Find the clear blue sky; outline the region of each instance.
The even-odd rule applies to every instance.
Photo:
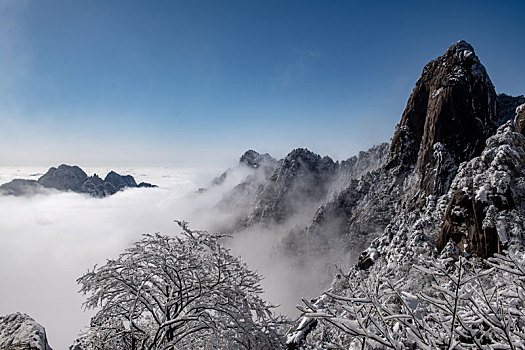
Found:
[[[295,147],[306,147],[321,154],[343,159],[376,143],[389,140],[412,88],[426,62],[442,54],[454,42],[463,38],[472,44],[499,92],[525,95],[525,1],[305,1],[199,1],[89,1],[0,1],[0,8],[0,165],[56,165],[63,162],[90,165],[213,165],[233,163],[248,148],[282,157]]]

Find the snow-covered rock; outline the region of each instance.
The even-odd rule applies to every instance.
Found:
[[[0,316],[0,349],[7,350],[52,350],[48,343],[45,328],[38,323],[28,315],[21,313],[15,313],[4,316]]]
[[[494,89],[486,72],[470,45],[463,41],[450,46],[445,55],[427,64],[411,95],[399,126],[396,130],[385,166],[353,181],[331,201],[319,209],[308,232],[325,232],[334,228],[322,222],[334,224],[339,231],[346,224],[348,242],[344,249],[351,250],[352,238],[359,245],[358,232],[366,232],[375,237],[360,256],[357,265],[350,268],[347,275],[335,279],[331,288],[320,297],[324,300],[323,307],[306,303],[305,313],[296,324],[310,324],[317,319],[315,327],[303,328],[299,337],[297,328],[289,331],[289,346],[293,348],[316,349],[320,347],[362,348],[362,339],[367,338],[372,347],[383,348],[380,341],[392,331],[395,337],[390,339],[398,349],[416,345],[401,335],[405,326],[398,322],[389,323],[385,333],[363,333],[366,314],[357,317],[356,309],[342,307],[345,303],[360,308],[384,301],[369,299],[387,297],[381,290],[403,292],[403,299],[409,310],[425,312],[425,307],[417,298],[419,292],[435,290],[430,275],[415,267],[419,264],[427,265],[438,258],[444,269],[456,270],[455,260],[462,256],[487,257],[504,250],[515,251],[522,249],[525,243],[525,139],[516,126],[520,120],[506,122],[498,128]],[[491,283],[496,283],[499,275],[495,274]],[[441,284],[439,288],[450,288],[450,284]],[[518,117],[523,109],[517,108]],[[331,323],[318,320],[330,319]],[[332,244],[341,246],[341,241]],[[325,228],[316,231],[314,227]]]
[[[520,105],[516,108],[516,110],[515,123],[517,127],[518,132],[519,132],[523,135],[525,135],[525,103]]]
[[[462,164],[448,194],[441,199],[442,203],[449,198],[449,202],[437,244],[438,250],[442,250],[446,243],[451,239],[463,250],[470,254],[487,257],[500,252],[506,247],[510,239],[523,240],[523,212],[522,201],[524,195],[522,185],[525,181],[525,137],[517,131],[513,121],[509,121],[499,128],[496,134],[487,140],[487,146],[480,156]]]
[[[329,156],[322,157],[306,149],[299,148],[292,151],[281,161],[270,178],[255,195],[253,210],[247,219],[247,226],[262,222],[271,222],[280,223],[295,214],[303,210],[314,209],[327,194],[330,184],[334,177],[337,165]]]

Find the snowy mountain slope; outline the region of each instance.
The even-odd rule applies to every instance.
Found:
[[[45,329],[29,316],[22,313],[15,313],[4,316],[0,316],[0,349],[11,350],[25,349],[34,350],[52,350],[47,341]]]
[[[373,348],[404,348],[414,346],[424,348],[428,345],[417,343],[414,337],[396,338],[392,334],[408,332],[401,322],[385,322],[382,329],[365,326],[360,318],[368,316],[348,311],[360,305],[365,309],[374,300],[392,307],[380,292],[384,288],[393,293],[400,292],[399,288],[412,295],[431,292],[435,286],[431,284],[429,275],[414,267],[418,264],[432,265],[435,259],[444,258],[435,264],[445,264],[452,274],[460,270],[449,262],[463,254],[487,257],[504,251],[519,252],[525,243],[525,205],[524,200],[525,140],[518,130],[514,121],[509,121],[490,134],[496,123],[492,108],[482,111],[473,107],[470,102],[480,98],[473,96],[455,101],[460,104],[452,107],[443,99],[443,106],[433,105],[424,100],[427,109],[419,105],[417,91],[428,72],[428,64],[409,101],[401,123],[392,142],[388,162],[382,170],[383,181],[377,174],[371,187],[376,189],[375,201],[385,201],[393,210],[384,230],[361,255],[357,264],[347,274],[339,273],[329,291],[310,303],[306,300],[305,314],[288,333],[288,348],[362,347],[364,339],[372,339]],[[480,112],[484,118],[476,122],[478,139],[468,141],[472,132],[472,123],[457,122],[459,126],[443,138],[437,133],[429,136],[430,131],[439,129],[439,118],[433,117],[433,110],[442,111],[447,108],[456,111],[467,110],[466,121],[479,116],[472,113],[471,107]],[[475,83],[484,82],[482,101],[489,101],[492,97],[492,86],[488,77],[478,80],[486,72],[482,69]],[[444,57],[451,56],[451,50],[455,50],[454,57],[472,51],[470,45],[461,42],[450,47]],[[366,220],[355,219],[370,231],[374,231],[373,219],[367,216]],[[496,270],[488,283],[482,285],[488,288],[504,274]],[[358,191],[347,190],[350,198],[365,203]],[[407,117],[407,110],[417,111],[423,121]],[[331,207],[348,209],[349,199]],[[434,304],[428,302],[421,312],[430,312]],[[499,339],[494,327],[487,331],[495,339]],[[509,288],[519,285],[519,281],[514,278]],[[332,217],[342,217],[336,213],[326,221],[333,222]],[[416,311],[409,307],[403,310],[409,313]],[[522,262],[517,253],[518,269]],[[478,260],[472,259],[469,264],[476,265]],[[413,302],[415,298],[406,298],[406,302]],[[510,318],[520,326],[519,319]],[[511,301],[503,297],[503,304]],[[478,147],[483,140],[485,148]],[[379,314],[375,316],[398,318]],[[478,339],[471,333],[469,339]],[[468,101],[469,106],[460,106]],[[466,301],[465,308],[472,304]],[[444,74],[450,78],[456,75]],[[452,73],[457,70],[452,66]]]
[[[430,265],[436,260],[452,272],[456,271],[450,263],[450,258],[457,259],[461,250],[480,256],[485,256],[489,253],[502,253],[504,248],[512,253],[522,270],[525,266],[525,257],[522,253],[525,245],[525,137],[517,131],[514,121],[509,121],[498,129],[497,133],[486,141],[486,147],[480,156],[462,164],[448,192],[438,199],[429,199],[423,208],[415,210],[400,210],[385,230],[383,235],[372,242],[365,254],[371,262],[363,269],[355,266],[345,275],[338,275],[329,291],[315,301],[307,310],[327,314],[355,321],[355,315],[349,315],[333,295],[356,298],[357,286],[366,285],[378,288],[385,285],[385,281],[399,282],[399,288],[414,296],[420,293],[427,293],[436,287],[430,283],[431,275],[422,273],[416,265]],[[347,346],[360,337],[349,337],[348,333],[318,321],[314,318],[302,316],[288,335],[290,348],[315,348],[338,344],[338,339],[345,339]],[[512,291],[519,288],[524,278],[512,279],[510,287],[502,284],[503,272],[496,272],[482,286],[488,290],[496,283]],[[485,215],[481,218],[476,218],[474,213],[457,206],[454,196],[461,190],[470,202],[483,207],[477,210]],[[481,269],[483,262],[471,258],[472,270]],[[405,348],[414,342],[412,337],[400,341],[400,348]],[[480,225],[472,224],[482,230],[476,232],[468,224],[474,220],[481,220]],[[457,229],[452,236],[447,234],[451,225]],[[510,320],[520,323],[521,316],[514,315]],[[451,222],[448,218],[451,211],[455,217]],[[368,289],[368,296],[373,295],[374,291]],[[512,299],[503,299],[502,303],[508,303]],[[467,271],[473,279],[474,272]],[[319,327],[310,326],[315,322]]]

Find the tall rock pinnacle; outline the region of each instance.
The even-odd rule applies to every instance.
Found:
[[[485,140],[496,130],[496,94],[487,72],[475,54],[471,45],[464,41],[459,41],[448,48],[444,55],[428,63],[425,67],[413,90],[392,141],[387,162],[387,168],[399,167],[402,171],[415,167],[421,176],[420,187],[422,194],[427,195],[434,194],[438,195],[443,194],[459,163],[479,154],[485,145]]]

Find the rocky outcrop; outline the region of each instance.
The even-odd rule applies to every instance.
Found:
[[[245,167],[256,170],[258,178],[262,178],[265,180],[271,175],[277,166],[277,161],[267,153],[261,154],[253,150],[248,150],[241,156],[239,160],[238,167]],[[228,169],[219,176],[212,180],[212,186],[217,186],[223,184],[228,176],[235,169]],[[251,179],[246,179],[243,183],[251,182]]]
[[[523,197],[525,193],[525,137],[517,131],[513,121],[509,121],[498,130],[497,134],[487,140],[487,147],[479,157],[474,158],[460,168],[449,193],[449,201],[437,243],[438,252],[442,250],[450,239],[457,244],[459,249],[468,253],[486,258],[500,252],[509,242],[509,233],[519,231],[519,227],[513,227],[514,223],[508,218],[518,215],[519,210],[525,210],[525,202]]]
[[[525,103],[525,96],[521,95],[515,97],[502,93],[497,95],[497,110],[498,126],[499,126],[510,120],[514,120],[516,113],[516,108],[521,105]]]
[[[326,195],[329,189],[329,185],[333,179],[337,166],[335,162],[329,157],[323,157],[301,148],[292,151],[281,161],[272,175],[260,190],[255,194],[254,207],[247,220],[248,225],[260,222],[271,222],[280,223],[309,206],[315,207]]]
[[[38,179],[38,183],[47,188],[51,188],[56,189],[62,191],[68,191],[79,192],[83,184],[86,180],[88,176],[82,169],[77,166],[70,166],[63,164],[56,168],[52,167],[42,176]]]
[[[392,141],[388,158],[387,168],[397,168],[401,170],[416,169],[420,175],[421,196],[444,194],[447,186],[442,183],[448,181],[460,163],[481,153],[486,139],[494,132],[497,126],[496,105],[496,93],[485,69],[474,52],[473,47],[464,41],[459,41],[451,46],[444,55],[428,63],[424,68],[409,99],[400,123],[397,127]]]
[[[7,195],[13,195],[17,196],[24,195],[33,195],[39,193],[43,188],[89,194],[94,197],[105,197],[113,194],[125,188],[146,187],[155,187],[157,186],[142,182],[138,186],[131,175],[122,176],[111,170],[103,181],[96,173],[90,177],[79,167],[62,164],[57,168],[52,167],[42,176],[37,181],[21,179],[16,179],[0,186],[0,193]]]
[[[44,328],[28,315],[21,313],[15,313],[4,316],[0,316],[0,349],[7,350],[52,350],[48,343],[46,333]]]
[[[461,165],[446,194],[437,199],[429,198],[422,208],[414,208],[408,205],[411,201],[405,196],[394,216],[382,234],[372,241],[369,248],[359,257],[357,265],[349,269],[343,278],[335,277],[330,289],[318,298],[326,301],[322,306],[306,302],[305,312],[295,324],[306,324],[315,318],[311,316],[312,310],[346,320],[346,324],[359,329],[367,328],[353,314],[354,307],[360,308],[365,304],[361,302],[376,297],[383,293],[384,297],[397,288],[396,296],[403,295],[407,304],[422,306],[419,302],[420,295],[432,295],[438,289],[428,281],[433,280],[441,273],[462,273],[461,266],[453,261],[461,255],[473,255],[485,257],[497,252],[510,251],[510,256],[523,262],[523,249],[525,242],[525,137],[518,132],[513,121],[509,121],[498,128],[497,132],[486,140],[486,146],[480,155]],[[299,330],[292,327],[287,335],[289,348],[348,348],[348,333],[320,321],[316,326]],[[483,279],[472,285],[478,288],[492,291],[501,287],[500,282],[507,277],[501,273],[486,281],[483,271]],[[480,259],[471,258],[462,262],[469,262],[472,276],[488,265]],[[498,295],[511,298],[513,304],[516,297],[512,289]],[[453,278],[446,278],[440,286],[444,290],[450,287]],[[333,303],[333,295],[339,295],[350,303]],[[399,343],[400,348],[418,348],[416,343]],[[511,316],[514,322],[522,316],[517,313]],[[399,328],[395,325],[391,334],[398,334]],[[399,304],[399,299],[395,298],[393,311]],[[515,276],[521,286],[521,277]],[[496,309],[501,299],[497,299]],[[354,343],[360,348],[362,343]],[[379,302],[380,307],[386,304]]]
[[[86,179],[81,188],[79,192],[88,194],[92,196],[101,198],[107,196],[112,195],[118,191],[111,183],[103,181],[96,173],[94,175]]]
[[[523,135],[525,135],[525,104],[522,104],[516,108],[515,125],[516,123],[517,131],[519,132]]]
[[[258,152],[252,150],[248,150],[240,157],[239,163],[247,166],[253,168],[265,167],[275,168],[277,161],[273,158],[267,153],[263,154],[259,154]]]
[[[37,193],[42,190],[42,185],[35,180],[19,179],[14,179],[13,181],[0,185],[0,192],[1,194],[17,196],[28,195],[32,195]]]
[[[496,96],[491,82],[470,45],[461,41],[450,47],[444,55],[426,65],[410,97],[391,144],[385,165],[350,181],[349,185],[318,209],[310,226],[300,234],[285,238],[296,245],[311,246],[320,241],[309,238],[328,236],[325,255],[334,256],[334,247],[343,246],[346,252],[353,253],[353,265],[343,278],[335,278],[330,289],[320,297],[329,300],[331,293],[355,299],[360,308],[359,298],[369,296],[353,294],[357,285],[372,286],[398,281],[407,281],[408,291],[415,295],[424,284],[421,271],[413,266],[444,256],[452,266],[459,255],[475,255],[479,257],[488,257],[505,249],[523,249],[525,238],[525,139],[522,133],[525,118],[522,114],[525,106],[516,109],[515,123],[508,111],[514,109],[522,97]],[[320,348],[327,344],[335,348],[352,347],[344,333],[320,321],[316,326],[300,329],[292,328],[287,335],[287,345],[291,348],[310,348]],[[313,310],[350,319],[348,310],[329,305],[319,306],[306,302],[305,314]],[[313,318],[303,314],[295,324],[309,324]],[[356,247],[369,246],[359,255],[354,253]],[[343,235],[328,235],[330,231],[347,233]],[[363,242],[366,237],[365,232],[373,241]],[[346,325],[357,325],[353,319]]]
[[[110,171],[106,176],[104,180],[104,182],[111,184],[117,191],[128,187],[137,187],[137,185],[134,179],[131,175],[120,175],[113,171]]]

